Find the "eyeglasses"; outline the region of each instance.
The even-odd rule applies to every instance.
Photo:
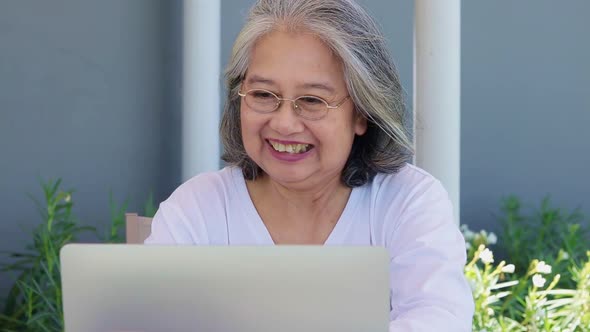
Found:
[[[338,109],[350,96],[345,97],[342,101],[333,106],[329,105],[325,100],[315,96],[301,96],[294,99],[282,98],[279,97],[274,93],[264,89],[252,89],[242,93],[241,91],[237,94],[243,98],[249,108],[259,113],[270,113],[276,111],[280,106],[282,101],[288,101],[292,102],[293,108],[298,116],[310,120],[317,120],[321,119],[327,115],[329,109]]]

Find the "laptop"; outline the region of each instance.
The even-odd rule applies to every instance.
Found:
[[[385,248],[371,247],[297,246],[217,247],[103,244],[68,244],[60,250],[65,332],[160,332],[165,331],[234,332],[349,332],[388,332],[389,314],[389,258]]]

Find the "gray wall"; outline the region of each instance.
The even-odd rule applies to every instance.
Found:
[[[543,195],[550,194],[557,205],[570,209],[580,206],[590,218],[590,79],[590,46],[588,35],[590,28],[590,2],[585,0],[572,0],[559,2],[548,0],[502,1],[463,1],[462,26],[462,149],[461,221],[475,226],[496,228],[491,213],[497,211],[499,198],[510,193],[517,194],[531,204],[538,206]]]
[[[108,194],[111,188],[118,203],[128,196],[132,201],[131,210],[137,210],[149,191],[154,190],[158,200],[165,199],[180,181],[180,69],[181,60],[180,1],[134,0],[60,0],[48,1],[21,0],[0,2],[0,215],[0,250],[19,250],[30,240],[20,227],[30,227],[40,220],[26,193],[40,195],[37,178],[62,177],[67,187],[75,188],[76,211],[83,223],[102,225],[108,220]],[[569,208],[579,206],[590,216],[590,145],[590,131],[585,129],[590,121],[590,46],[584,38],[590,28],[590,1],[574,0],[558,3],[548,0],[498,1],[463,1],[462,26],[462,220],[475,227],[496,228],[493,215],[503,194],[515,193],[534,204],[548,192],[559,205]],[[361,0],[384,28],[410,101],[412,93],[412,35],[413,1]],[[226,64],[229,51],[251,0],[222,0],[222,64]],[[0,279],[0,296],[8,283]]]
[[[168,115],[166,109],[174,101],[169,95],[175,86],[174,77],[168,74],[170,68],[174,68],[174,53],[167,46],[175,41],[168,38],[175,26],[171,19],[174,7],[157,0],[65,0],[43,1],[0,1],[0,216],[0,250],[21,250],[31,239],[26,231],[41,220],[27,193],[42,198],[38,179],[63,178],[65,189],[74,188],[75,212],[83,224],[93,224],[103,228],[109,221],[109,191],[112,190],[116,202],[121,203],[128,197],[131,201],[131,210],[138,210],[152,189],[159,199],[168,194],[179,172],[174,153],[161,151],[170,143],[167,138],[177,139],[178,126],[171,130],[178,120]],[[9,282],[0,274],[0,299]],[[87,236],[86,241],[94,240],[93,236]]]

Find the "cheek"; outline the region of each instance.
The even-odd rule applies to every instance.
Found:
[[[254,116],[249,112],[240,110],[240,123],[242,138],[243,143],[246,148],[250,147],[251,148],[261,140],[257,139],[261,136],[261,129],[264,124],[264,120]]]
[[[355,135],[355,125],[348,116],[340,118],[340,121],[334,121],[327,125],[323,126],[314,127],[313,132],[321,145],[320,147],[323,152],[324,153],[338,159],[347,159],[348,155],[350,152]]]
[[[241,107],[240,114],[240,124],[242,131],[243,136],[249,134],[252,130],[253,126],[253,122],[247,111],[242,108]]]
[[[248,148],[250,144],[249,135],[250,137],[250,127],[252,127],[248,124],[249,120],[246,114],[241,109],[240,114],[240,124],[242,140],[245,148]]]
[[[335,153],[339,154],[348,149],[351,144],[354,137],[350,125],[346,123],[332,123],[332,124],[325,126],[313,128],[311,131],[319,142],[324,151],[330,153]]]

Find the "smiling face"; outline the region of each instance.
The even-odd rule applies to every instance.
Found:
[[[348,95],[341,63],[331,50],[319,39],[311,34],[275,31],[258,40],[252,52],[249,66],[241,88],[242,93],[256,88],[267,90],[282,98],[294,99],[300,96],[315,96],[325,100],[331,107],[344,101],[338,108],[329,110],[326,116],[319,120],[309,120],[297,115],[292,102],[284,100],[276,111],[264,114],[257,112],[242,98],[240,108],[242,137],[245,149],[249,157],[274,181],[286,186],[295,186],[302,188],[318,185],[335,177],[339,177],[349,155],[355,135],[363,135],[366,130],[366,120],[354,112],[354,105]]]

